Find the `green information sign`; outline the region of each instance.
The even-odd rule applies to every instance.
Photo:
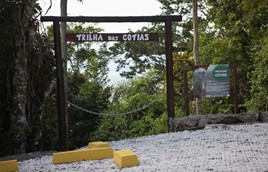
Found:
[[[213,71],[213,75],[215,80],[219,82],[229,82],[229,65],[225,65],[224,64],[220,65],[210,65],[208,69],[209,72],[209,69]]]
[[[193,93],[194,97],[198,98],[207,97],[207,98],[212,97],[223,97],[230,96],[230,79],[229,81],[230,76],[230,72],[229,65],[227,64],[217,64],[215,65],[209,65],[208,69],[207,70],[201,69],[200,68],[195,70],[193,74],[194,86]],[[203,72],[205,77],[201,77]],[[201,84],[196,84],[196,83],[200,83]]]

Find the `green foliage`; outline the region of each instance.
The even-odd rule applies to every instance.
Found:
[[[169,1],[163,0],[158,0],[162,5],[161,10],[162,8],[162,14],[165,15],[181,15],[184,19],[180,22],[173,23],[173,27],[174,27],[173,31],[175,34],[173,35],[174,39],[175,40],[181,44],[187,44],[188,48],[188,50],[192,49],[193,36],[192,33],[193,29],[192,18],[192,7],[193,1],[191,0],[167,0]],[[204,30],[205,30],[206,27],[208,23],[207,17],[208,19],[208,7],[205,0],[199,0],[198,3],[198,14],[199,30],[200,32]]]
[[[250,1],[245,0],[239,1],[233,1],[223,0],[217,1],[210,0],[206,1],[199,1],[198,7],[199,21],[199,35],[200,44],[199,50],[201,62],[205,65],[225,63],[229,64],[236,63],[238,66],[239,90],[239,102],[241,106],[247,105],[250,110],[264,110],[266,105],[267,95],[266,87],[262,84],[261,80],[265,81],[266,75],[260,71],[265,71],[266,58],[263,54],[266,44],[262,39],[268,36],[264,34],[267,30],[268,16],[267,8],[268,2],[264,1],[260,2],[256,0]],[[165,14],[183,14],[184,20],[180,26],[184,26],[179,30],[183,31],[177,33],[184,37],[180,40],[185,40],[190,48],[188,48],[191,52],[191,35],[192,27],[191,20],[192,16],[191,11],[192,1],[182,1],[178,0],[166,1],[158,0],[163,6],[162,8]],[[232,112],[232,102],[231,98],[225,99],[203,99],[203,107],[204,113],[227,112]]]
[[[252,99],[252,89],[256,88],[256,79],[259,80],[256,76],[260,74],[261,70],[256,70],[256,66],[260,67],[263,70],[265,70],[264,66],[260,63],[264,63],[258,60],[259,52],[265,44],[261,44],[262,37],[266,36],[264,30],[267,30],[267,25],[268,21],[267,19],[268,13],[266,9],[268,4],[265,0],[265,2],[258,3],[258,1],[230,1],[222,0],[220,1],[208,1],[210,8],[210,16],[215,25],[215,34],[214,39],[211,35],[208,39],[202,40],[208,44],[203,49],[204,57],[209,57],[210,61],[214,63],[235,63],[238,65],[239,91],[240,104],[245,104],[249,105],[252,103],[246,103],[247,101]],[[263,90],[259,93],[265,97],[268,93]],[[211,39],[213,44],[209,44],[209,39],[211,43]]]
[[[144,76],[134,80],[130,80],[124,84],[122,84],[115,88],[112,103],[106,113],[113,114],[124,114],[126,115],[122,115],[106,116],[102,117],[101,122],[98,128],[94,133],[94,140],[114,140],[137,137],[151,134],[155,134],[165,132],[167,128],[167,114],[165,113],[166,109],[166,100],[162,98],[164,89],[162,82],[159,82],[159,77],[152,70]],[[125,114],[125,113],[135,111],[135,113],[131,114]],[[149,103],[151,105],[145,108]]]
[[[148,41],[132,42],[128,41],[124,42],[117,42],[113,44],[113,45],[102,50],[105,54],[107,56],[114,60],[117,65],[117,71],[120,71],[120,75],[127,78],[132,79],[130,78],[135,78],[136,75],[140,75],[145,73],[152,68],[156,69],[161,70],[163,69],[165,60],[163,55],[165,52],[163,36],[164,38],[164,31],[162,26],[153,25],[152,27],[148,28],[144,27],[135,33],[145,33],[156,32],[156,31],[160,33],[160,42],[152,42]],[[127,68],[129,70],[122,70]]]
[[[56,150],[58,147],[58,123],[57,119],[58,119],[57,113],[56,96],[56,90],[54,89],[53,88],[52,92],[48,98],[46,99],[44,107],[42,112],[43,114],[40,126],[38,127],[40,127],[42,131],[42,135],[40,139],[40,148],[39,150],[47,151],[50,150]]]
[[[29,114],[28,119],[30,127],[27,140],[26,152],[36,151],[42,148],[43,143],[41,143],[41,136],[43,132],[41,126],[43,122],[42,120],[48,120],[43,117],[43,110],[48,94],[50,94],[51,89],[54,84],[55,75],[55,71],[54,67],[55,61],[52,51],[53,51],[52,45],[48,43],[47,35],[44,34],[36,36],[36,41],[32,46],[32,50],[30,50],[29,55],[32,58],[29,58],[28,63],[29,68],[28,72],[29,78],[29,87],[28,85],[29,93],[29,110],[28,108]]]
[[[100,113],[108,108],[111,87],[107,86],[108,80],[107,74],[109,69],[107,67],[108,63],[108,59],[103,57],[95,51],[92,47],[92,43],[69,43],[68,46],[69,58],[68,81],[68,100],[75,104],[88,110]],[[95,131],[100,122],[100,117],[95,115],[90,114],[80,110],[73,107],[70,107],[68,111],[69,113],[69,117],[68,121],[69,127],[69,145],[70,149],[78,148],[87,144],[91,137],[92,132]],[[72,24],[68,26],[68,32],[79,32],[77,33],[86,32],[98,32],[102,30],[91,26],[87,26],[84,24]]]
[[[100,126],[98,128],[93,134],[93,140],[117,140],[129,138],[133,138],[141,136],[157,134],[166,132],[167,128],[167,115],[168,114],[164,113],[159,116],[156,119],[154,114],[146,114],[146,118],[145,116],[144,119],[140,120],[133,120],[131,115],[125,116],[107,116],[102,118],[102,122]]]
[[[76,72],[72,74],[70,72],[68,81],[69,89],[68,96],[69,94],[69,100],[73,103],[85,109],[88,109],[95,112],[100,112],[107,109],[109,101],[110,93],[110,88],[102,84],[101,79],[96,76],[96,80],[90,80],[93,78],[85,73],[80,73]],[[99,116],[93,115],[71,107],[69,109],[69,144],[70,148],[77,148],[83,146],[87,144],[91,137],[91,133],[95,130],[99,123]],[[94,72],[95,67],[90,70]]]
[[[42,128],[40,127],[44,119],[43,116],[43,109],[46,98],[54,76],[54,58],[52,50],[52,46],[48,41],[46,35],[35,30],[34,22],[38,22],[34,18],[38,15],[41,9],[38,3],[37,3],[31,18],[28,26],[19,27],[22,25],[20,20],[25,17],[22,13],[24,9],[21,1],[1,1],[0,6],[1,6],[0,13],[0,31],[1,35],[0,44],[0,57],[0,76],[1,84],[0,88],[1,92],[0,101],[0,129],[1,137],[0,148],[1,146],[0,156],[16,153],[26,137],[26,152],[34,151],[42,149],[41,142],[41,138]],[[12,109],[14,106],[14,89],[16,86],[13,81],[15,68],[16,51],[17,51],[15,43],[17,38],[15,36],[18,30],[24,34],[26,43],[28,42],[24,50],[27,55],[27,62],[28,62],[26,71],[27,75],[27,90],[26,94],[27,100],[26,99],[27,106],[25,110],[27,121],[27,125],[22,126],[17,120],[18,118],[18,114],[12,114]],[[34,39],[35,40],[29,41],[29,30]]]
[[[173,67],[174,79],[174,86],[176,95],[175,96],[175,106],[177,110],[176,116],[183,116],[184,112],[184,105],[185,107],[183,96],[184,98],[184,72],[183,72],[185,67],[190,66],[192,66],[194,63],[193,58],[191,58],[191,54],[188,53],[188,51],[184,51],[186,52],[174,53],[173,54],[173,62],[174,69]],[[190,78],[189,76],[188,78]]]
[[[252,79],[253,77],[252,83],[251,94],[252,96],[247,103],[247,107],[252,111],[268,111],[268,86],[267,88],[268,82],[268,75],[266,71],[268,70],[268,32],[266,32],[265,36],[262,40],[262,47],[255,59],[254,65],[254,69],[252,72]]]
[[[8,86],[12,85],[12,77],[13,63],[14,63],[13,59],[14,49],[12,44],[13,34],[12,29],[13,31],[12,22],[13,22],[11,12],[12,10],[16,10],[19,8],[15,5],[13,5],[5,1],[1,1],[0,4],[1,7],[0,12],[0,31],[1,35],[0,44],[0,82],[1,82],[0,87],[0,131],[0,156],[11,154],[15,152],[14,148],[15,142],[14,138],[15,132],[14,128],[13,128],[10,110],[12,101],[11,98],[12,97],[11,92],[11,88]]]

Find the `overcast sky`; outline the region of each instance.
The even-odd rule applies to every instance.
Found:
[[[67,9],[68,16],[146,16],[161,15],[161,10],[160,8],[161,4],[156,0],[83,0],[83,3],[79,2],[76,0],[68,0],[68,11]],[[150,27],[150,23],[99,23],[98,26],[104,29],[106,33],[127,33],[130,28],[133,31],[140,29],[144,26]],[[50,10],[45,14],[50,5],[50,0],[39,0],[43,11],[42,15],[51,16],[60,16],[60,0],[52,0],[52,6]],[[116,84],[122,81],[122,79],[119,74],[119,73],[115,71],[116,67],[112,62],[109,66],[109,74],[110,84]]]
[[[76,0],[68,0],[68,15],[71,16],[146,16],[159,15],[161,14],[160,3],[156,0],[83,0],[83,3],[81,3]],[[148,26],[148,23],[103,23],[98,25],[104,28],[107,33],[113,32],[117,33],[122,32],[126,32],[130,29],[136,31],[134,30],[140,29],[142,25]],[[52,6],[46,16],[60,16],[60,0],[52,0]],[[50,5],[50,0],[40,0],[40,3],[44,12],[43,11],[43,16]]]

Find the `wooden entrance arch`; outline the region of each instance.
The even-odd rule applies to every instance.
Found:
[[[41,19],[42,22],[53,22],[54,40],[54,44],[56,60],[57,78],[57,96],[58,114],[59,136],[59,150],[63,151],[67,149],[66,126],[66,119],[65,115],[66,113],[65,108],[66,102],[63,74],[63,70],[61,54],[60,33],[59,23],[62,22],[106,22],[161,22],[165,23],[165,38],[166,60],[166,65],[167,87],[167,96],[168,118],[168,131],[171,132],[176,131],[173,124],[173,120],[175,116],[174,101],[174,83],[173,72],[172,41],[172,21],[177,21],[178,22],[182,20],[182,16],[140,16],[130,17],[132,16],[124,17],[94,17],[78,16],[80,17],[72,16],[65,17],[51,16],[42,16]]]

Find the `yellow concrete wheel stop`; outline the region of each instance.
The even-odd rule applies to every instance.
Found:
[[[129,149],[123,149],[125,150],[114,151],[114,160],[117,165],[121,168],[128,167],[136,166],[139,165],[139,161],[136,154],[131,150]]]
[[[103,148],[98,148],[88,149],[69,151],[63,152],[53,153],[53,162],[54,164],[65,163],[81,161],[86,160],[98,160],[102,159],[111,158],[113,157],[113,151],[111,147],[105,147]]]
[[[0,172],[7,172],[18,171],[18,164],[17,160],[9,160],[7,161],[0,161]]]
[[[98,141],[96,142],[89,142],[88,147],[89,149],[96,148],[111,147],[107,142]]]

